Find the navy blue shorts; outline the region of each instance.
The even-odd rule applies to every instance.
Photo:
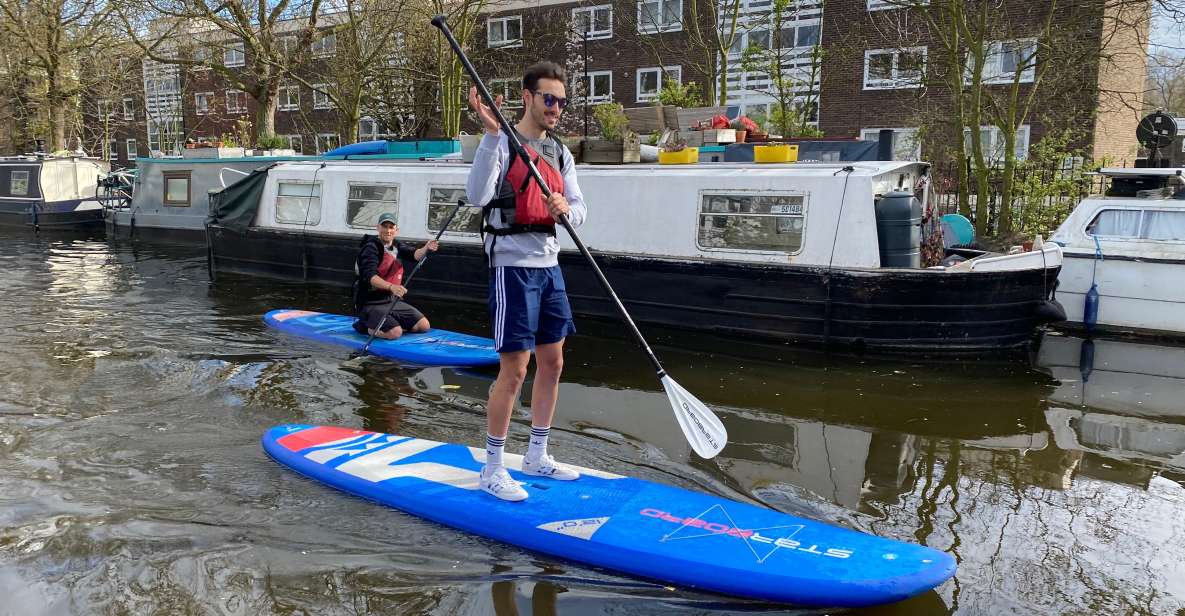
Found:
[[[576,332],[566,292],[566,287],[559,265],[545,268],[501,266],[490,269],[489,306],[496,351],[500,353],[533,350],[537,344],[549,344],[558,342]]]

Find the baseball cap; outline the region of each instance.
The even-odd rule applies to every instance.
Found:
[[[379,216],[377,224],[381,224],[389,222],[397,225],[396,217],[393,213],[389,212],[385,212]]]

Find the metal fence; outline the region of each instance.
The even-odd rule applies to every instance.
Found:
[[[1015,170],[1013,180],[1012,210],[1013,232],[1050,234],[1082,198],[1092,194],[1102,194],[1107,188],[1107,177],[1094,173],[1097,166],[1091,161],[1075,157],[1059,164],[1041,165],[1024,161]],[[939,214],[959,213],[959,177],[957,165],[966,163],[951,162],[935,165],[932,170],[931,206],[936,208]],[[1003,204],[1003,168],[993,168],[988,172],[987,185],[988,228],[995,233]],[[968,164],[965,189],[973,219],[978,206],[977,179],[973,169]],[[1126,161],[1108,166],[1127,166]]]

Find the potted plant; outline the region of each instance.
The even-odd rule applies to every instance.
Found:
[[[740,115],[731,122],[731,126],[736,132],[736,143],[744,143],[749,135],[759,132],[759,127],[754,121],[744,115]]]
[[[593,114],[601,130],[601,139],[589,139],[584,142],[582,150],[583,163],[605,163],[612,164],[635,163],[640,161],[640,137],[628,128],[628,119],[625,115],[621,105],[612,103],[604,103],[594,107]]]
[[[698,148],[692,147],[688,147],[686,142],[683,138],[676,136],[669,140],[661,146],[658,155],[658,160],[660,164],[692,164],[698,162]]]
[[[256,146],[255,155],[262,156],[278,156],[295,155],[294,150],[286,148],[288,144],[286,139],[278,135],[270,134],[263,134],[256,138]]]

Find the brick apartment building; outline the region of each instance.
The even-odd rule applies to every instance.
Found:
[[[765,113],[774,99],[769,92],[769,75],[742,69],[742,50],[777,40],[793,49],[782,71],[801,80],[801,96],[814,100],[812,119],[827,137],[872,139],[881,128],[895,130],[895,157],[937,159],[943,146],[960,138],[922,127],[939,115],[952,98],[935,74],[938,40],[912,8],[899,7],[900,0],[814,0],[799,0],[777,25],[769,23],[772,0],[738,0],[738,36],[727,57],[727,100],[732,113]],[[470,46],[472,57],[494,92],[506,95],[509,108],[517,105],[521,70],[539,58],[553,59],[581,81],[561,128],[571,134],[583,133],[586,112],[579,94],[587,90],[589,104],[613,101],[628,108],[651,105],[665,82],[704,84],[711,77],[704,45],[693,43],[690,30],[707,30],[722,0],[508,0],[494,4],[481,18]],[[1062,85],[1048,89],[1018,133],[1017,150],[1023,156],[1030,145],[1055,128],[1081,128],[1078,144],[1095,157],[1131,158],[1135,153],[1134,129],[1139,116],[1146,64],[1147,11],[1137,3],[1118,16],[1115,2],[1070,0],[1059,4],[1053,22],[1068,25],[1057,36],[1074,38],[1076,62],[1056,70]],[[237,120],[254,118],[254,100],[226,84],[216,73],[144,62],[141,90],[105,104],[122,112],[130,98],[138,108],[134,121],[124,121],[115,129],[115,160],[127,166],[132,142],[141,157],[184,138],[216,137],[234,131]],[[290,82],[284,86],[275,118],[276,130],[299,152],[313,155],[354,139],[382,138],[385,132],[377,121],[364,117],[358,135],[340,136],[337,114],[322,93]],[[1048,16],[1048,4],[1006,0],[1010,22],[1000,26],[1008,37],[985,43],[992,48],[989,68],[1001,83],[986,87],[1002,89],[1009,55],[1036,49],[1036,63],[1042,62],[1045,44],[1035,38]],[[245,52],[232,46],[220,50],[225,67],[245,66]],[[318,41],[312,61],[337,53],[332,35]],[[999,142],[998,130],[980,127],[989,150]],[[823,51],[821,65],[811,72],[809,53],[817,44]],[[1022,75],[1021,96],[1029,93],[1035,72],[1027,68]],[[694,14],[702,15],[699,29],[689,27]]]

